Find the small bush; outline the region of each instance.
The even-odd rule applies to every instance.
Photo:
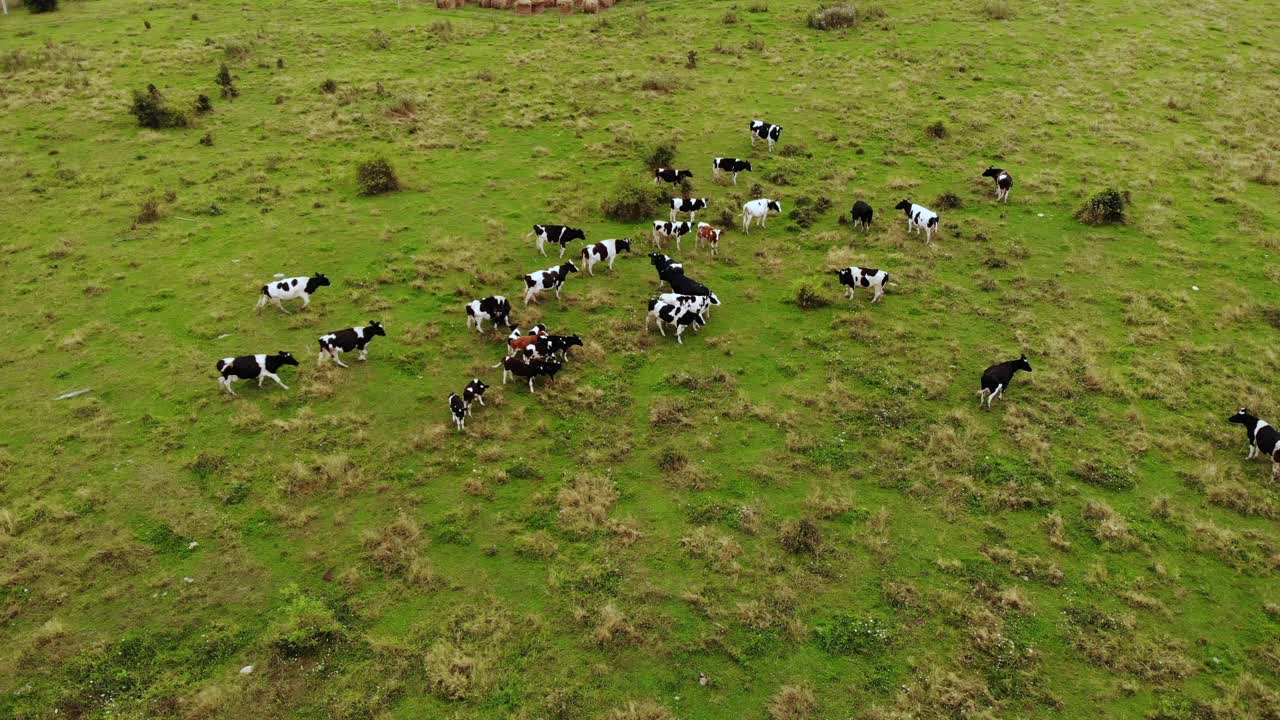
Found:
[[[891,640],[891,634],[888,628],[876,618],[858,616],[851,613],[841,613],[828,620],[818,622],[814,628],[813,637],[818,646],[830,655],[870,654],[884,650]]]
[[[371,48],[377,50],[385,50],[390,48],[391,44],[391,39],[389,35],[379,29],[375,29],[370,35],[368,39],[368,43]]]
[[[721,21],[723,25],[733,25],[738,23],[738,17],[735,11],[729,10],[722,16]]]
[[[1076,463],[1072,471],[1073,475],[1084,482],[1111,491],[1128,491],[1136,487],[1136,481],[1132,469],[1117,466],[1100,459],[1089,458]]]
[[[58,9],[58,0],[26,0],[27,6],[32,13],[44,13],[54,11]]]
[[[755,2],[748,6],[747,11],[753,13],[768,13],[768,5],[764,2]]]
[[[787,144],[782,146],[779,151],[779,155],[786,158],[799,157],[810,157],[809,153],[801,146],[793,144]]]
[[[666,94],[673,92],[678,89],[679,81],[672,75],[656,75],[645,78],[641,83],[641,90],[656,92]]]
[[[751,50],[759,52],[762,51],[766,48],[766,44],[763,38],[759,36],[754,36],[747,42],[746,47]]]
[[[696,50],[689,50],[687,54],[686,69],[697,69],[698,55]]]
[[[279,613],[279,617],[269,636],[271,646],[284,657],[294,658],[312,654],[336,643],[343,636],[343,629],[331,609],[319,600],[300,594],[296,594]]]
[[[856,9],[850,5],[836,5],[832,6],[823,6],[811,11],[806,19],[809,28],[822,31],[855,27],[858,22],[858,15]]]
[[[138,120],[140,126],[155,129],[186,127],[190,126],[190,119],[187,113],[170,107],[162,95],[154,85],[149,85],[146,92],[134,91],[130,111]]]
[[[1116,224],[1125,223],[1125,212],[1130,200],[1129,193],[1118,191],[1112,188],[1107,188],[1090,199],[1077,211],[1076,218],[1083,223],[1090,225]]]
[[[817,710],[817,702],[814,692],[805,686],[783,686],[769,701],[768,710],[770,720],[809,720],[814,717]]]
[[[214,81],[220,86],[222,98],[227,99],[238,97],[239,91],[234,84],[234,80],[227,65],[224,62],[221,66],[218,74]]]
[[[135,219],[135,224],[143,224],[155,222],[161,218],[160,204],[158,198],[147,198],[143,202]]]
[[[929,125],[925,129],[926,135],[936,139],[945,139],[948,135],[947,129],[944,123],[940,120],[938,120]]]
[[[833,204],[831,200],[824,196],[820,196],[817,200],[813,200],[806,196],[802,196],[795,200],[789,216],[798,227],[806,229],[813,225],[821,215],[829,211]]]
[[[199,144],[203,146],[214,146],[214,138],[212,132],[208,132],[199,139]]]
[[[206,94],[199,94],[193,104],[194,111],[198,114],[205,114],[213,111],[211,100]]]
[[[326,94],[334,94],[337,90],[337,82],[330,78],[323,80],[319,87],[320,91]]]
[[[357,184],[361,195],[377,195],[397,191],[401,188],[400,183],[390,163],[384,158],[379,157],[368,160],[359,164],[357,168]]]
[[[994,20],[1009,20],[1016,14],[1013,5],[1007,0],[984,0],[981,7],[981,12],[987,19]]]
[[[601,211],[609,219],[621,222],[639,222],[653,217],[659,214],[663,205],[668,199],[661,188],[634,178],[626,179],[601,201]]]
[[[949,192],[945,192],[936,197],[934,201],[934,207],[938,210],[948,210],[962,207],[963,203],[960,197],[953,193]]]
[[[807,281],[801,281],[797,286],[795,292],[795,302],[797,306],[803,309],[816,309],[829,305],[830,301],[820,293],[820,291]]]
[[[780,540],[783,548],[789,553],[798,554],[816,555],[822,544],[820,528],[812,518],[806,517],[799,520],[791,520],[784,523],[781,531]]]

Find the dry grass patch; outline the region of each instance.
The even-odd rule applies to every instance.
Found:
[[[785,685],[770,700],[767,707],[770,720],[809,720],[814,717],[817,711],[817,701],[815,693],[809,687],[801,685]]]
[[[680,539],[680,543],[690,555],[708,562],[715,571],[727,574],[737,574],[742,568],[736,560],[742,553],[742,548],[732,537],[705,526],[700,526]]]
[[[578,474],[570,485],[561,489],[556,498],[560,506],[559,515],[561,524],[567,531],[581,535],[589,534],[605,526],[608,513],[619,497],[615,482],[607,478],[585,474]]]

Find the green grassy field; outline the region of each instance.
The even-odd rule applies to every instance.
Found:
[[[65,0],[58,12],[0,18],[0,261],[5,281],[0,378],[7,414],[0,450],[0,718],[375,718],[1274,718],[1280,715],[1280,498],[1266,461],[1246,461],[1244,431],[1224,421],[1241,404],[1280,422],[1280,264],[1280,52],[1276,2],[962,1],[861,5],[858,28],[823,32],[805,25],[814,0],[630,0],[599,16],[539,16],[411,2]],[[672,141],[714,223],[759,195],[784,203],[765,231],[728,227],[717,259],[686,244],[680,260],[723,300],[708,326],[681,346],[642,327],[654,286],[645,224],[608,221],[600,207],[627,180],[648,182],[646,156]],[[495,292],[514,298],[517,321],[585,337],[559,380],[538,390],[499,383],[503,333],[467,332],[462,305]],[[534,222],[584,226],[591,240],[634,235],[639,250],[607,273],[570,278],[563,303],[521,308],[519,275],[551,265],[525,236]],[[234,399],[215,384],[217,358],[281,349],[303,362],[282,375],[291,390],[240,382]],[[184,129],[143,130],[128,112],[130,95],[153,83],[175,107],[208,93],[215,108]],[[388,328],[366,363],[316,368],[316,337],[377,318]],[[333,279],[301,314],[253,313],[259,287],[274,276],[317,273]],[[899,283],[879,305],[844,300],[830,270],[853,264],[887,269]],[[1034,366],[989,413],[976,407],[980,371],[1024,350]],[[1109,187],[1131,195],[1125,224],[1089,227],[1073,217],[1087,198]],[[947,193],[940,236],[928,247],[891,208],[904,197],[930,206]],[[405,189],[375,198],[358,195],[355,164],[376,155],[391,160]],[[454,432],[445,399],[474,376],[495,385],[462,434]],[[756,167],[733,187],[710,182],[712,156],[749,157]],[[746,124],[756,117],[785,126],[778,153],[750,147]],[[876,207],[876,225],[865,235],[837,221],[859,197]],[[1006,206],[980,174],[991,163],[1010,169],[1017,183]],[[213,80],[226,62],[241,94],[224,100]],[[826,197],[833,209],[797,219],[793,208]]]

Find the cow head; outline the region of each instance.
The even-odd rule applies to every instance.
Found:
[[[782,212],[781,204],[777,201],[769,200],[767,203],[767,209],[778,213]]]
[[[895,209],[902,210],[909,215],[910,214],[911,202],[905,199],[895,205]]]
[[[566,349],[573,346],[583,346],[583,342],[577,334],[563,337],[561,340],[562,344]]]
[[[780,134],[783,128],[775,124],[770,130],[769,134],[770,138],[776,141],[780,136]]]
[[[752,171],[752,167],[750,161],[739,161],[739,166],[741,169],[741,171]]]
[[[1235,414],[1228,418],[1228,422],[1244,424],[1251,421],[1252,417],[1247,408],[1241,406]]]
[[[708,297],[709,297],[709,301],[711,305],[719,306],[720,302],[718,298],[714,292],[711,292]]]
[[[631,238],[623,238],[615,241],[615,247],[618,252],[630,252],[631,248],[632,240]]]
[[[853,285],[853,268],[844,268],[844,269],[834,271],[842,285]]]
[[[689,170],[677,170],[677,178],[693,178],[693,173]]]
[[[477,394],[481,394],[490,387],[475,377],[467,387]]]
[[[1025,354],[1022,354],[1020,358],[1015,365],[1016,369],[1022,370],[1028,372],[1032,372],[1032,368]]]
[[[299,364],[297,360],[292,355],[292,354],[286,351],[278,351],[275,357],[282,365],[289,365],[298,366]]]
[[[370,322],[365,329],[367,335],[374,336],[386,336],[385,331],[380,322],[376,321],[370,321]]]
[[[993,166],[989,166],[987,170],[982,173],[982,177],[989,177],[994,178],[998,176],[1001,170]]]
[[[311,293],[315,292],[316,289],[323,286],[330,286],[331,284],[330,280],[322,273],[317,273],[307,279],[306,288],[306,292]]]
[[[670,264],[670,258],[664,254],[655,252],[650,252],[648,255],[652,264],[656,268],[661,269]]]
[[[581,240],[585,241],[585,233],[583,230],[574,228],[566,228],[562,241],[566,243],[575,239]]]
[[[532,327],[528,333],[528,335],[539,335],[539,336],[547,334],[547,326],[544,324],[537,324]]]
[[[574,273],[579,272],[578,267],[571,261],[560,266],[558,270],[561,276],[566,276],[570,273]]]

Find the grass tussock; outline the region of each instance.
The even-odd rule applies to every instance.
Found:
[[[852,28],[856,27],[859,21],[857,10],[851,5],[826,5],[810,11],[806,18],[806,25],[812,29],[825,31]]]
[[[567,531],[580,535],[590,534],[606,526],[610,509],[620,496],[615,483],[608,478],[580,473],[570,484],[559,491],[557,501],[560,507],[559,514],[560,523]]]

